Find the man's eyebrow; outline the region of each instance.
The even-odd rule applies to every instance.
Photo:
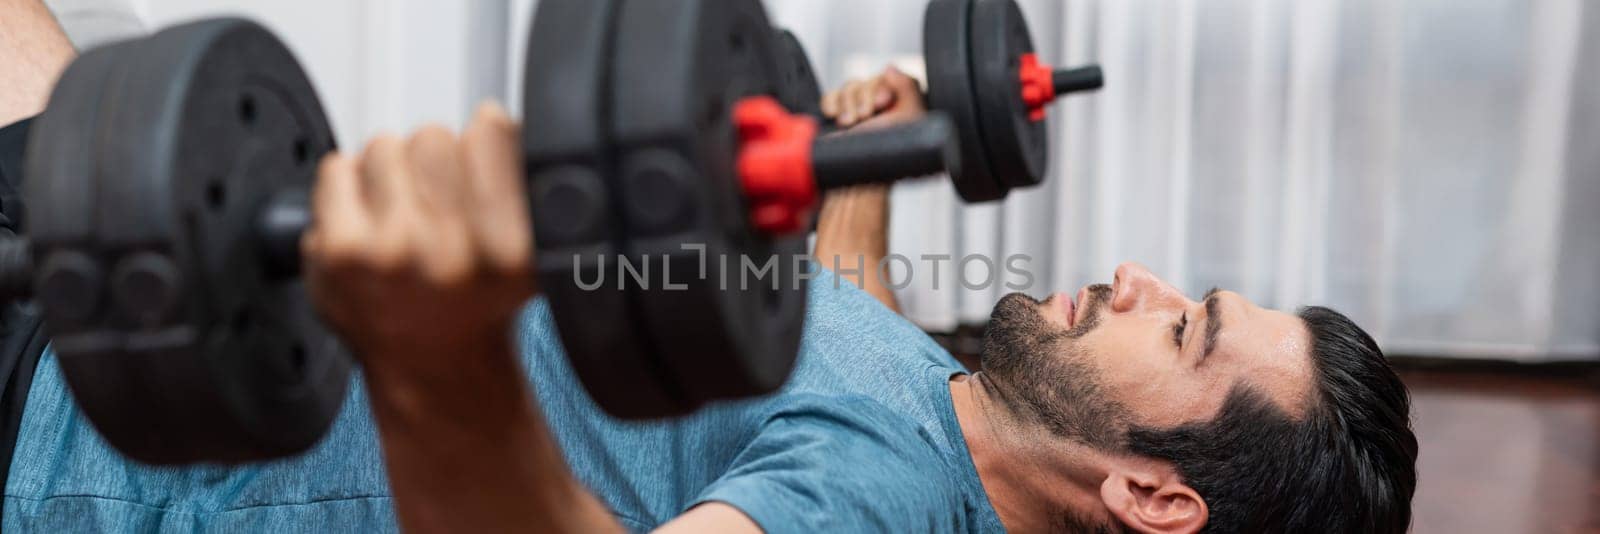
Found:
[[[1220,302],[1219,295],[1222,289],[1214,287],[1203,296],[1206,312],[1206,325],[1204,337],[1202,358],[1209,358],[1215,347],[1222,324],[1222,318],[1220,314]]]

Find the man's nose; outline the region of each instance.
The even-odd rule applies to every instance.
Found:
[[[1144,307],[1179,308],[1185,305],[1186,299],[1180,291],[1163,281],[1142,265],[1130,262],[1119,265],[1115,271],[1111,304],[1112,311],[1120,313],[1132,311]]]

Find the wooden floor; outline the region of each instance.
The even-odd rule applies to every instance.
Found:
[[[1579,368],[1524,373],[1503,369],[1471,371],[1413,368],[1401,372],[1413,395],[1414,428],[1420,441],[1418,491],[1414,501],[1414,533],[1600,533],[1600,386],[1593,371]]]

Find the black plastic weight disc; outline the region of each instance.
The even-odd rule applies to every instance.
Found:
[[[324,435],[342,404],[349,383],[350,361],[333,337],[316,322],[301,282],[267,275],[254,231],[257,212],[278,190],[310,187],[319,158],[335,147],[331,131],[312,86],[287,48],[261,26],[237,18],[195,22],[87,54],[68,69],[40,120],[45,127],[31,141],[29,168],[30,228],[40,263],[36,289],[66,381],[88,419],[113,446],[138,461],[160,464],[207,462],[234,463],[290,456],[308,449]],[[103,94],[93,99],[83,84],[104,83]],[[74,124],[89,112],[96,120]]]
[[[973,0],[970,28],[974,86],[988,158],[994,173],[1008,188],[1035,186],[1043,180],[1047,165],[1048,145],[1048,130],[1045,122],[1032,120],[1022,96],[1020,73],[1022,56],[1035,50],[1023,13],[1014,0]]]
[[[613,416],[634,419],[686,413],[694,407],[665,376],[654,351],[644,338],[643,326],[630,295],[617,281],[621,225],[616,204],[613,141],[609,122],[612,43],[619,0],[543,0],[538,6],[529,40],[524,95],[525,122],[536,127],[526,128],[523,141],[530,186],[540,281],[572,368],[594,402]]]
[[[774,61],[774,71],[778,77],[777,97],[782,104],[792,112],[807,114],[821,121],[825,121],[821,108],[821,102],[823,95],[820,84],[808,55],[797,37],[787,30],[774,29],[775,34]]]
[[[68,240],[87,238],[92,232],[92,218],[85,212],[93,207],[94,190],[88,186],[97,166],[92,153],[92,141],[99,130],[100,101],[117,54],[117,45],[87,51],[78,57],[62,75],[52,94],[49,109],[34,122],[28,147],[26,177],[42,177],[25,182],[28,203],[35,206],[46,205],[73,210],[70,215],[50,216],[42,228],[24,228],[37,240],[42,239]],[[42,294],[39,298],[52,298],[58,302],[73,300],[70,287],[67,295]],[[78,316],[75,310],[57,308],[54,313]],[[76,300],[94,300],[82,308],[98,304],[98,296]]]
[[[924,20],[924,53],[928,82],[928,101],[931,109],[945,112],[955,124],[961,153],[961,166],[950,173],[958,194],[970,203],[1003,199],[1008,191],[992,169],[973,85],[975,79],[971,49],[971,13],[973,0],[932,0],[926,8]]]
[[[734,166],[738,144],[731,120],[732,104],[749,95],[776,95],[780,76],[773,71],[773,31],[759,0],[631,0],[623,3],[612,75],[613,128],[622,157],[619,188],[628,226],[626,252],[636,266],[648,262],[652,285],[635,291],[650,339],[674,385],[697,403],[758,395],[776,390],[787,378],[798,352],[806,289],[797,274],[809,264],[794,261],[804,253],[804,236],[772,239],[753,230]],[[746,260],[758,268],[776,262],[763,277],[740,277]],[[705,247],[690,251],[684,244]]]

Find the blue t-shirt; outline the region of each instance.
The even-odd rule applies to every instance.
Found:
[[[629,423],[605,417],[584,393],[570,369],[542,300],[528,307],[520,333],[525,363],[547,421],[574,472],[632,531],[650,530],[703,502],[724,501],[743,511],[769,532],[985,532],[1002,530],[972,463],[951,405],[947,380],[962,367],[925,334],[863,292],[825,271],[812,285],[801,356],[788,384],[779,393],[758,399],[717,404],[688,417],[662,422]],[[397,528],[379,447],[364,392],[358,382],[328,437],[305,456],[271,463],[236,467],[148,467],[129,462],[108,447],[83,418],[66,391],[53,355],[46,355],[33,385],[6,489],[3,530],[19,532],[104,531],[388,531]]]

